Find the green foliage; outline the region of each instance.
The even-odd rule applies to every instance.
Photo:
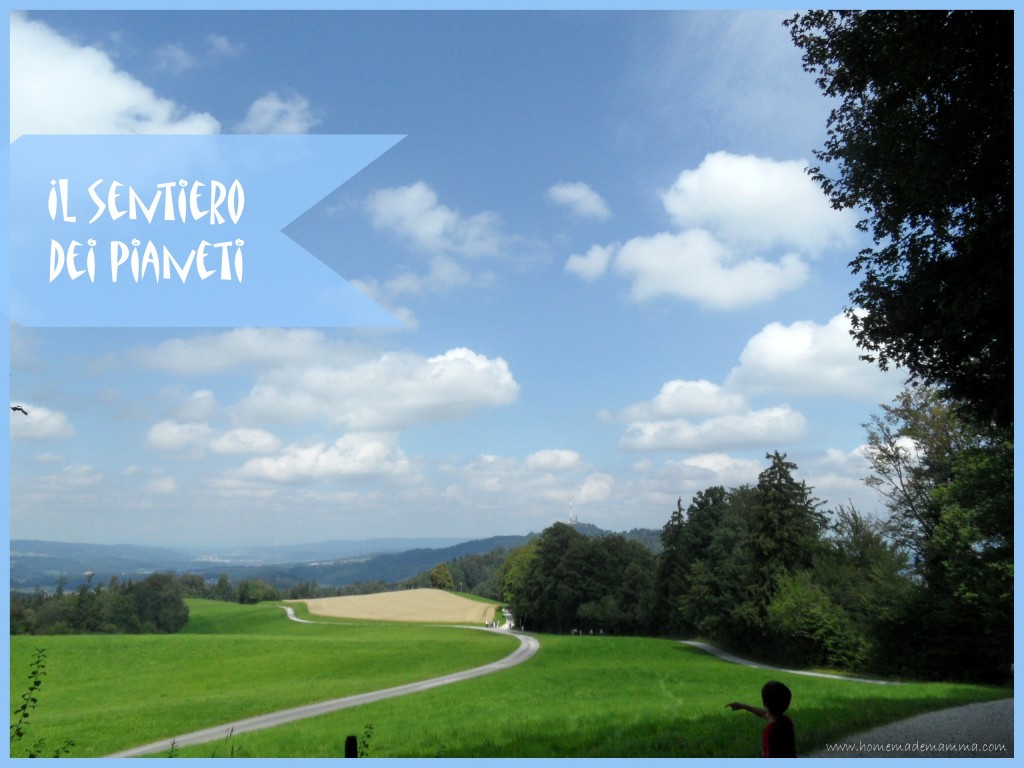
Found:
[[[569,632],[574,630],[613,633],[636,633],[646,630],[650,622],[651,576],[655,557],[644,545],[617,535],[590,537],[563,523],[557,523],[542,531],[531,551],[521,553],[511,568],[522,568],[514,574],[518,582],[505,581],[513,613],[521,625],[535,631]]]
[[[13,720],[10,727],[10,753],[12,757],[27,757],[31,758],[46,757],[59,758],[68,755],[75,743],[73,739],[67,739],[58,747],[46,755],[46,738],[39,738],[26,750],[24,755],[18,755],[16,747],[26,738],[30,717],[39,704],[39,695],[42,685],[42,679],[45,675],[46,649],[38,648],[29,667],[29,686],[27,691],[21,695],[21,702],[12,714]]]
[[[792,574],[782,575],[777,586],[777,591],[768,608],[769,627],[774,634],[785,637],[790,645],[789,651],[794,658],[801,658],[806,665],[851,670],[862,669],[867,657],[867,641],[862,630],[857,627],[845,609],[834,601],[820,584],[816,583],[814,575],[809,569]]]
[[[372,724],[367,724],[364,728],[358,744],[358,757],[363,758],[370,756],[369,749],[371,739],[373,735],[374,728]]]
[[[940,387],[984,423],[993,421],[1005,429],[1013,424],[1013,279],[1014,122],[1013,117],[1014,27],[1012,11],[895,11],[817,11],[797,15],[787,22],[794,43],[803,51],[804,69],[815,74],[824,94],[833,101],[825,147],[814,153],[823,166],[810,170],[835,207],[868,212],[860,227],[872,234],[874,247],[863,250],[850,265],[861,277],[848,311],[859,346],[883,368],[900,365],[917,381]],[[826,175],[837,167],[838,179]]]
[[[435,589],[446,590],[451,591],[454,587],[454,582],[451,574],[446,565],[442,563],[431,569],[428,575],[431,587]]]
[[[10,602],[11,634],[141,633],[177,633],[188,621],[188,609],[184,600],[182,582],[173,574],[155,573],[138,582],[111,579],[106,589],[99,585],[92,587],[91,582],[83,583],[74,593],[67,593],[60,589],[50,596],[40,591],[30,595],[12,593]]]
[[[1013,443],[999,430],[982,429],[956,411],[955,405],[932,390],[917,388],[903,393],[867,426],[873,476],[868,480],[883,493],[890,511],[890,529],[895,540],[912,552],[915,590],[901,610],[891,611],[883,634],[903,639],[885,641],[885,657],[893,668],[931,677],[963,677],[997,681],[1009,674],[1013,643]]]

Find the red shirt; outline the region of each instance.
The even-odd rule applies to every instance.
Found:
[[[762,757],[795,757],[795,734],[792,721],[785,715],[776,720],[769,721],[762,732]]]

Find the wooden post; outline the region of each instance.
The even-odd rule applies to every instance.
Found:
[[[346,737],[345,744],[345,758],[358,758],[358,741],[356,735],[350,735]]]

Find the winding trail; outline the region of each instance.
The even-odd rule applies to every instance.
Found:
[[[802,670],[792,670],[766,665],[740,658],[705,643],[697,641],[680,641],[685,644],[699,649],[729,662],[770,671],[776,671],[799,675],[880,685],[903,685],[902,682],[853,677],[840,675]]]
[[[107,756],[112,758],[141,756],[158,752],[168,752],[171,748],[189,746],[227,738],[231,735],[259,730],[377,701],[427,690],[508,669],[531,658],[539,648],[539,643],[532,635],[516,634],[520,644],[519,648],[510,655],[489,664],[439,677],[371,692],[353,695],[257,716],[169,738],[126,750]],[[477,627],[464,628],[501,634],[512,634],[508,630]],[[297,618],[289,607],[285,609],[290,619],[302,623],[321,623]]]

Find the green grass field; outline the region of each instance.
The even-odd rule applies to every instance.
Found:
[[[767,673],[725,662],[673,641],[637,638],[540,636],[541,651],[526,664],[489,676],[233,738],[230,744],[212,743],[180,750],[180,756],[242,755],[254,757],[340,757],[346,734],[362,735],[370,725],[369,755],[377,757],[502,757],[757,756],[761,722],[748,714],[730,712],[724,705],[733,699],[756,702]],[[194,602],[187,632],[176,636],[12,637],[12,702],[19,701],[33,647],[48,648],[47,675],[27,742],[43,736],[52,744],[74,737],[72,756],[93,756],[258,713],[435,676],[487,663],[514,650],[514,639],[471,631],[407,625],[339,621],[337,626],[295,624],[273,605],[243,606],[198,601]],[[1012,695],[1009,689],[943,684],[880,686],[778,673],[795,693],[791,713],[796,723],[799,749],[805,753],[841,736],[924,711]]]

